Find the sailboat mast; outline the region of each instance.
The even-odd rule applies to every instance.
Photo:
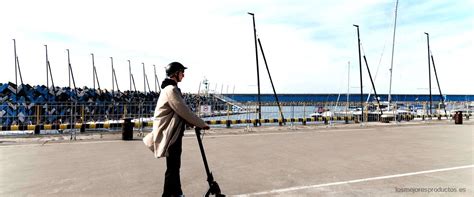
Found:
[[[390,107],[391,101],[391,97],[392,79],[393,67],[394,51],[396,30],[397,20],[398,2],[398,0],[396,1],[395,14],[394,25],[393,34],[392,49],[391,60],[390,77],[389,93],[388,98],[389,107],[388,105],[389,109]]]

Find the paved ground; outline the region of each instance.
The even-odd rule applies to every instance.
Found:
[[[284,127],[264,127],[247,131],[243,128],[231,129],[212,129],[204,139],[204,144],[210,167],[223,192],[228,195],[257,196],[415,196],[474,196],[474,190],[474,136],[474,125],[472,120],[459,125],[446,121],[427,123],[392,124],[383,126],[376,124],[361,126],[357,125],[329,127],[319,126],[299,126],[294,130]],[[96,133],[78,135],[78,141],[68,142],[68,136],[49,136],[38,138],[0,138],[0,190],[0,196],[160,196],[162,190],[165,159],[153,159],[152,154],[138,138],[133,141],[121,141],[118,134],[100,135]],[[190,131],[184,138],[181,174],[183,189],[187,196],[201,196],[207,189],[205,173],[195,136]]]

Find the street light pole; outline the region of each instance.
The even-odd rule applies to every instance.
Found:
[[[431,68],[430,61],[430,50],[429,39],[429,35],[426,31],[425,33],[427,37],[428,54],[428,65],[429,71],[428,69],[429,73],[429,90],[430,100],[429,113],[431,116],[432,112],[432,99],[431,82],[431,71],[430,66]]]
[[[364,116],[363,113],[364,109],[363,102],[363,85],[362,74],[361,57],[361,52],[360,45],[361,47],[360,41],[359,26],[354,24],[353,27],[354,25],[357,29],[358,43],[359,63],[360,71],[360,84],[361,90],[360,88],[361,93],[360,94],[361,112],[361,122],[365,121],[364,120]]]
[[[258,119],[257,123],[260,125],[261,125],[260,121],[261,117],[261,109],[260,92],[260,87],[259,70],[258,53],[257,39],[256,32],[255,18],[254,13],[252,13],[248,12],[248,14],[252,16],[253,22],[254,37],[255,51],[256,57],[257,75],[257,79],[258,95],[257,99],[258,103]]]

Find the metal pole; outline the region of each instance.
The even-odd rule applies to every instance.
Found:
[[[127,60],[129,65],[129,77],[130,89],[129,87],[130,91],[132,91],[132,79],[131,68],[131,64],[130,60]]]
[[[361,91],[360,96],[361,112],[361,122],[365,121],[364,120],[364,116],[363,113],[364,109],[363,102],[363,84],[362,75],[361,56],[360,41],[359,26],[354,24],[353,26],[355,26],[357,28],[358,44],[359,59],[360,75],[360,85]]]
[[[262,45],[260,39],[258,39],[258,41],[261,51],[264,61],[267,71],[272,87],[277,104],[278,105],[280,114],[284,124],[286,124],[285,120],[278,97],[276,93],[276,92],[272,79],[268,66]]]
[[[137,92],[136,85],[134,80],[133,73],[131,76],[134,89],[135,92]],[[134,95],[135,95],[135,94],[134,93]]]
[[[156,67],[157,66],[153,65],[154,70],[155,84],[155,92],[159,92],[157,90],[157,78],[156,71]]]
[[[197,117],[201,117],[200,107],[201,105],[200,100],[201,102],[200,98],[201,96],[200,92],[201,93],[200,89],[201,87],[201,83],[199,83],[198,90],[197,94],[198,94],[197,100],[192,102],[197,102],[195,112],[196,110],[196,114],[199,116]]]
[[[248,14],[252,16],[253,22],[254,37],[255,49],[256,59],[257,73],[257,77],[258,95],[257,99],[258,103],[258,124],[261,125],[260,121],[261,117],[261,109],[260,92],[260,87],[259,70],[258,54],[257,39],[256,31],[255,18],[254,13],[252,13],[248,12]]]
[[[143,128],[143,121],[142,114],[141,112],[144,106],[144,104],[146,100],[146,98],[142,98],[144,99],[140,99],[141,107],[139,104],[140,108],[139,106],[140,114],[139,112],[140,120],[139,118],[140,126],[140,133],[142,132]],[[146,78],[145,69],[145,65],[142,61],[143,74],[144,84],[144,94],[146,97]],[[143,114],[145,114],[144,112]]]
[[[95,65],[94,67],[95,79],[96,79],[99,91],[101,88],[100,87],[100,83],[98,77],[97,71]]]
[[[134,95],[132,92],[131,94],[132,90],[132,79],[131,68],[131,64],[130,60],[127,60],[129,65],[129,91],[130,95]],[[127,116],[129,117],[132,117],[133,115],[133,108],[131,104],[131,100],[133,99],[130,99],[128,103],[130,108],[131,115]]]
[[[94,91],[96,89],[95,86],[97,80],[98,88],[100,89],[99,79],[98,78],[96,69],[95,64],[95,60],[94,55],[95,54],[91,53],[92,59],[93,76],[93,87]]]
[[[17,78],[17,74],[18,76],[17,71],[18,73],[17,68],[17,56],[16,45],[16,41],[17,40],[13,39],[14,45],[14,58],[15,64],[14,62],[15,68],[15,85],[17,86],[16,89],[16,94],[18,94],[17,89],[18,89]]]
[[[134,96],[132,96],[135,101],[137,91],[136,86],[134,79],[133,74],[130,75],[133,85],[134,89],[134,92],[131,94]],[[132,114],[133,116],[133,113]]]
[[[435,75],[438,87],[440,94],[441,99],[443,106],[445,114],[447,119],[449,119],[447,115],[446,106],[444,101],[444,97],[443,97],[440,86],[439,81],[437,74],[437,73],[434,60],[433,55],[431,55],[431,58],[432,62]]]
[[[151,94],[151,89],[149,83],[149,79],[148,81],[147,75],[145,75],[146,83],[149,91]]]
[[[69,49],[66,49],[68,57],[68,71],[69,81],[68,79],[69,88],[71,88],[71,74],[69,62],[70,62],[69,51]]]
[[[114,97],[114,72],[113,61],[113,57],[110,57],[111,63],[111,67],[112,71],[111,69],[112,83],[112,97]]]
[[[371,82],[372,86],[373,87],[376,98],[376,100],[379,106],[380,106],[380,104],[376,90],[371,74],[367,61],[366,57],[364,54],[364,58],[368,72]],[[382,109],[379,107],[381,114],[382,116],[383,114]]]
[[[113,61],[113,57],[110,57],[111,62],[111,66],[112,70],[111,69],[112,81],[112,104],[113,108],[112,106],[112,111],[110,115],[112,120],[114,120],[115,106],[115,92],[114,87],[115,89],[114,80],[114,72]]]
[[[70,58],[69,49],[67,49],[68,57],[68,66],[70,71],[69,75],[70,73],[70,79],[72,79],[73,84],[76,95],[76,99],[77,97],[77,89],[75,83],[75,79],[73,73],[72,66],[70,62]]]
[[[116,88],[117,86],[117,90],[120,94],[120,92],[119,86],[116,74],[115,69],[113,69],[113,74],[115,82]]]
[[[431,68],[430,61],[430,51],[429,38],[429,34],[425,32],[425,33],[427,37],[428,54],[428,60],[429,76],[429,90],[430,100],[429,113],[431,116],[432,112],[432,100],[431,83],[431,70],[430,66]]]
[[[16,58],[18,70],[18,75],[19,73],[21,85],[25,84],[23,82],[23,81],[22,77],[20,64],[19,61],[19,57],[17,56]]]
[[[47,45],[43,45],[45,46],[46,58],[46,69],[47,83],[47,87],[48,93],[46,95],[46,102],[45,100],[46,106],[45,113],[46,115],[48,111],[49,112],[48,106],[47,102],[48,103],[50,97],[49,96],[49,76],[48,63],[49,65],[48,54]],[[39,124],[39,118],[37,121],[37,124]],[[39,111],[39,107],[38,106],[37,111]],[[36,117],[39,117],[39,113],[38,116]]]
[[[390,73],[390,83],[389,88],[388,103],[390,109],[391,100],[391,96],[392,82],[393,62],[394,56],[395,37],[397,17],[398,5],[398,0],[396,2],[395,12],[394,27],[393,33],[392,50],[391,64]]]
[[[47,45],[43,45],[45,46],[46,54],[46,70],[47,82],[47,86],[49,90],[49,80],[48,65],[48,54]]]
[[[76,140],[76,134],[73,128],[74,128],[73,125],[74,113],[73,111],[75,106],[73,106],[73,101],[71,98],[70,109],[70,122],[69,120],[71,135],[70,140]],[[69,88],[71,88],[71,81],[72,69],[70,61],[70,53],[69,49],[66,49],[68,58],[68,66],[69,84]],[[77,91],[76,93],[76,98],[77,96]],[[75,84],[74,85],[75,87]]]
[[[15,86],[16,84],[15,93],[16,100],[15,107],[16,117],[18,117],[18,92],[17,75],[17,58],[16,45],[16,41],[17,40],[13,39],[14,45],[14,58],[15,64],[14,62],[15,66]],[[18,122],[17,123],[18,125]]]
[[[54,81],[51,68],[50,65],[48,54],[47,44],[46,46],[45,44],[46,52],[46,59],[47,75],[49,71],[49,77],[50,75],[53,89],[54,96],[55,94],[56,96],[55,92],[55,88]],[[47,76],[47,85],[49,86],[49,82],[48,75]],[[49,87],[47,88],[49,89]]]
[[[74,109],[74,113],[76,112],[76,108],[78,95],[77,90],[75,83],[75,79],[73,73],[72,66],[70,62],[70,58],[69,49],[67,49],[68,55],[68,64],[70,72],[70,77],[72,80],[75,92],[75,97],[74,106],[72,106],[72,103],[71,104],[71,107],[73,107],[71,110],[71,129],[74,136],[74,140],[76,140],[76,134],[74,129],[73,131],[73,118],[75,119],[75,117],[73,117],[73,111]],[[71,102],[74,101],[71,98]]]
[[[94,55],[95,54],[91,53],[92,59],[93,73],[93,88],[95,91],[95,76],[96,78],[95,68]]]
[[[145,65],[146,64],[142,63],[143,68],[143,72],[144,86],[144,93],[146,96],[146,78],[145,69]]]

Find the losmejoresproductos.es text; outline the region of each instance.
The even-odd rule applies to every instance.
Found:
[[[401,188],[395,187],[395,192],[408,193],[450,193],[463,192],[467,192],[467,189],[465,188],[444,187],[407,187]]]

